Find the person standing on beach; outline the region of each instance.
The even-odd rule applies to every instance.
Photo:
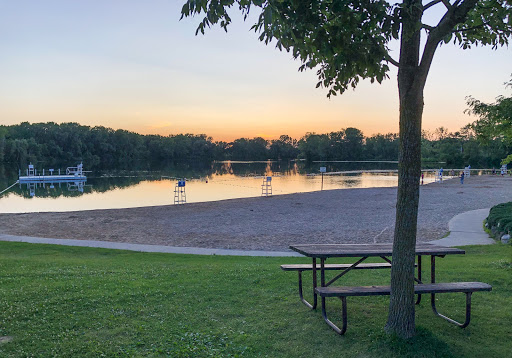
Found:
[[[460,177],[460,181],[462,185],[464,182],[464,178],[465,176],[464,171],[463,171]]]
[[[421,185],[425,184],[424,183],[424,174],[422,171],[421,178]]]

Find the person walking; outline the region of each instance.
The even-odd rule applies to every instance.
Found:
[[[464,178],[465,176],[464,171],[463,171],[460,177],[460,180],[461,184],[464,184]]]

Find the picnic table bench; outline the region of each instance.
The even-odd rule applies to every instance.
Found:
[[[299,295],[300,299],[307,307],[312,308],[316,307],[316,299],[313,304],[312,304],[305,299],[303,294],[302,273],[304,271],[313,271],[313,264],[285,264],[280,266],[282,270],[287,271],[297,271],[298,275]],[[352,269],[380,269],[391,268],[391,264],[386,262],[384,263],[365,263],[357,265]],[[353,264],[324,264],[324,270],[345,270],[350,268]],[[316,264],[316,270],[321,270],[321,264]],[[316,281],[314,286],[316,287]],[[314,282],[316,280],[314,277]]]
[[[392,254],[392,244],[365,244],[361,245],[329,244],[326,245],[294,245],[289,248],[313,259],[311,264],[281,265],[281,269],[288,271],[297,271],[299,275],[299,294],[302,302],[311,309],[315,309],[317,305],[317,296],[321,296],[322,306],[322,315],[327,324],[340,335],[344,334],[347,328],[347,307],[346,298],[352,296],[375,296],[390,295],[391,286],[330,286],[336,281],[353,269],[378,269],[391,267],[392,262],[389,258]],[[435,261],[436,257],[444,257],[451,254],[465,254],[465,250],[420,243],[415,247],[417,272],[414,289],[418,297],[415,304],[421,303],[421,294],[430,294],[432,310],[435,314],[464,329],[469,325],[471,316],[471,296],[474,291],[491,291],[492,287],[487,284],[479,282],[462,282],[436,283],[436,268]],[[437,312],[435,301],[435,294],[442,293],[466,293],[466,319],[462,324]],[[337,327],[327,316],[326,309],[326,297],[339,297],[342,302],[342,328]],[[313,271],[313,305],[304,299],[302,289],[302,271]],[[422,283],[422,256],[431,256],[430,265],[431,270],[430,283]],[[359,258],[356,262],[349,264],[325,264],[326,259],[335,257],[346,257]],[[379,257],[385,261],[384,263],[363,263],[368,257]],[[334,270],[342,271],[326,283],[326,272]],[[319,287],[317,287],[317,273],[319,269],[321,278]],[[317,264],[316,259],[320,259],[320,265]]]
[[[367,296],[390,295],[391,287],[389,286],[362,286],[358,287],[350,286],[318,287],[314,290],[324,299],[327,297],[339,297],[342,302],[342,328],[337,327],[333,322],[328,319],[326,311],[326,305],[324,301],[322,303],[322,315],[327,324],[337,333],[342,335],[346,332],[347,326],[347,305],[346,298],[350,296]],[[452,282],[448,283],[440,283],[418,284],[413,287],[416,294],[457,293],[466,293],[466,314],[464,323],[460,323],[437,312],[434,300],[431,300],[433,310],[436,315],[445,319],[450,322],[455,324],[462,328],[468,327],[471,317],[471,293],[478,291],[491,291],[492,287],[486,283],[476,282]]]

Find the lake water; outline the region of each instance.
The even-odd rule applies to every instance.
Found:
[[[0,196],[0,213],[13,213],[65,211],[122,208],[174,204],[176,184],[178,178],[187,178],[185,188],[186,202],[191,203],[250,197],[258,197],[262,195],[262,186],[267,176],[271,176],[272,195],[278,195],[322,190],[322,177],[319,172],[320,166],[325,166],[327,172],[323,177],[323,190],[377,187],[392,187],[397,185],[396,163],[388,162],[339,162],[306,164],[298,162],[285,163],[277,162],[219,162],[196,168],[189,166],[180,166],[161,170],[127,171],[94,171],[87,174],[87,181],[82,184],[72,183],[34,184],[17,184]],[[17,180],[17,173],[3,170],[0,191]],[[434,181],[434,175],[429,173],[425,177],[425,184]]]

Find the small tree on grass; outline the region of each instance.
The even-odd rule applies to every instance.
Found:
[[[404,338],[412,337],[415,331],[414,282],[414,266],[421,165],[421,124],[423,109],[423,92],[429,70],[436,50],[441,43],[452,42],[467,50],[472,45],[490,45],[494,48],[507,44],[512,32],[512,4],[507,0],[435,0],[423,2],[419,0],[406,0],[392,4],[382,0],[187,0],[182,9],[182,17],[205,13],[196,31],[203,33],[207,27],[219,23],[226,31],[231,21],[228,10],[234,6],[244,14],[245,20],[254,8],[261,13],[252,28],[259,34],[259,39],[267,44],[274,40],[277,48],[291,51],[292,55],[302,63],[298,70],[317,69],[318,80],[317,87],[326,87],[328,97],[341,93],[351,87],[355,88],[361,79],[381,82],[386,78],[390,65],[398,67],[398,86],[400,107],[399,122],[400,145],[398,194],[392,259],[390,307],[386,330]],[[427,24],[422,21],[423,15],[435,8],[443,11],[443,15],[437,24]],[[395,39],[400,42],[399,60],[392,58],[387,44]],[[421,41],[421,36],[426,36],[425,42]]]
[[[480,117],[472,125],[472,127],[476,132],[478,139],[486,143],[496,139],[501,139],[508,145],[512,145],[512,97],[498,96],[495,103],[487,104],[471,97],[467,97],[467,103],[469,107],[465,112]],[[512,79],[504,84],[506,87],[512,89]]]

